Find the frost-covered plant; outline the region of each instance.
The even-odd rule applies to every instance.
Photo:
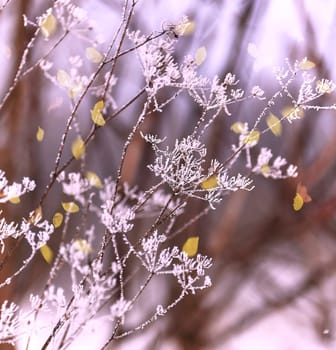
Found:
[[[195,55],[189,54],[179,63],[175,56],[176,44],[191,23],[185,16],[177,25],[164,25],[162,30],[146,36],[139,31],[129,29],[137,1],[125,1],[121,16],[121,22],[109,44],[103,49],[100,40],[88,34],[92,28],[88,13],[68,0],[57,0],[43,14],[35,19],[24,17],[24,25],[35,27],[35,33],[27,45],[12,84],[1,100],[0,112],[21,79],[35,69],[41,69],[44,77],[68,95],[70,110],[64,118],[64,125],[54,166],[50,173],[50,180],[36,208],[19,222],[0,220],[1,268],[9,256],[7,244],[9,238],[19,241],[23,239],[28,243],[31,253],[16,271],[0,283],[0,287],[11,283],[16,276],[24,271],[37,253],[41,252],[50,268],[47,280],[39,293],[29,296],[29,311],[23,311],[19,305],[7,300],[2,304],[0,312],[0,343],[15,343],[21,339],[30,350],[30,343],[43,321],[41,314],[48,314],[47,337],[40,341],[42,349],[67,349],[95,319],[108,320],[111,331],[100,349],[105,349],[113,341],[143,329],[175,307],[183,298],[211,286],[210,270],[213,259],[199,252],[197,235],[185,239],[182,247],[173,244],[172,238],[185,233],[186,229],[202,216],[217,208],[227,195],[238,190],[254,190],[254,175],[261,175],[267,178],[280,179],[298,176],[297,168],[281,156],[273,156],[272,150],[266,146],[258,147],[267,131],[280,136],[282,123],[298,120],[306,110],[335,109],[335,105],[327,106],[314,105],[314,101],[335,89],[335,83],[326,79],[317,80],[308,72],[312,63],[306,59],[290,62],[274,73],[280,88],[270,97],[258,86],[254,86],[249,93],[239,87],[239,81],[233,73],[227,73],[223,79],[204,77],[198,71],[206,56],[205,48],[198,49]],[[89,169],[86,157],[91,141],[117,116],[132,105],[142,102],[142,110],[124,142],[116,173],[102,180],[97,174]],[[145,132],[144,122],[154,112],[159,113],[175,102],[183,92],[201,111],[190,133],[178,139],[170,139],[168,134],[156,135]],[[229,157],[221,160],[209,157],[207,147],[207,132],[216,119],[230,117],[233,104],[249,102],[256,99],[265,106],[252,122],[235,121],[230,128],[237,136]],[[152,147],[153,161],[142,168],[152,177],[152,187],[132,186],[123,181],[122,174],[130,147],[138,134]],[[115,77],[115,64],[124,57],[133,56],[138,58],[138,68],[143,78],[143,88],[121,106],[112,89],[125,76]],[[150,312],[138,315],[136,309],[142,302],[147,290],[163,278],[174,280],[181,293],[173,300],[152,300]],[[4,172],[0,170],[0,203],[18,203],[20,197],[35,189],[35,182],[25,177],[21,183],[9,184]],[[85,51],[67,58],[68,66],[64,67],[52,59],[53,53],[69,34],[88,41],[90,45]],[[62,193],[61,209],[51,217],[43,218],[52,190]],[[31,66],[27,67],[27,57],[40,40],[51,45]],[[292,107],[280,119],[274,115],[274,106],[284,97],[292,100]],[[201,212],[180,224],[188,210],[190,202],[197,200],[203,205]],[[83,132],[81,110],[90,104],[90,130]],[[61,232],[57,248],[51,248],[49,240],[56,230]],[[43,141],[44,130],[38,126],[37,141]],[[92,64],[89,70],[83,63],[84,55]],[[169,98],[162,98],[162,90],[167,91]],[[70,164],[78,165],[78,171],[70,169]],[[68,147],[71,151],[71,157],[66,159]],[[67,282],[59,284],[59,275]],[[293,89],[299,80],[299,90]]]

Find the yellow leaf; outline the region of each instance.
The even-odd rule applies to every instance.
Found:
[[[237,134],[241,134],[243,132],[244,128],[244,123],[240,122],[235,122],[235,123],[231,125],[230,130],[231,130],[235,133]]]
[[[71,99],[73,99],[79,95],[82,91],[83,90],[83,86],[80,84],[76,84],[78,85],[73,85],[69,90],[68,92]]]
[[[86,48],[86,55],[87,59],[94,63],[100,63],[103,59],[103,55],[97,50],[93,47],[90,47]]]
[[[99,100],[94,106],[94,109],[101,111],[103,110],[104,106],[104,102],[103,100]]]
[[[56,228],[60,227],[63,221],[63,214],[59,212],[56,212],[53,217],[52,220],[52,222],[55,228]]]
[[[71,79],[69,75],[66,71],[62,70],[58,70],[57,75],[57,80],[60,85],[64,87],[69,88],[71,85]]]
[[[267,177],[269,175],[270,171],[270,166],[267,164],[263,164],[261,168],[262,174],[263,176]]]
[[[81,252],[85,254],[90,254],[92,252],[92,248],[90,244],[89,244],[87,240],[83,239],[76,239],[73,243],[73,245],[76,250]]]
[[[308,70],[313,69],[316,65],[315,63],[306,59],[302,60],[299,64],[299,68],[303,70]]]
[[[89,171],[86,173],[86,177],[90,184],[95,187],[99,189],[103,187],[102,183],[98,175],[93,172]]]
[[[52,264],[51,263],[53,259],[53,252],[50,247],[46,244],[40,247],[40,252],[44,259],[48,264]]]
[[[209,190],[218,187],[218,180],[216,175],[212,175],[202,182],[201,183],[200,185],[202,189]]]
[[[196,27],[196,25],[194,21],[187,21],[189,22],[185,23],[184,28],[183,35],[189,35],[193,33]]]
[[[44,138],[44,133],[45,135],[44,129],[43,129],[40,127],[38,127],[38,129],[36,133],[36,138],[38,142],[42,142]]]
[[[283,116],[284,117],[288,118],[293,112],[294,114],[295,109],[296,108],[292,106],[288,106],[284,108],[283,108],[281,112],[281,113]]]
[[[73,202],[62,202],[62,206],[65,211],[69,213],[75,213],[79,211],[79,208],[77,204]]]
[[[32,214],[29,219],[29,222],[33,224],[37,224],[42,218],[42,210],[41,206],[40,206],[36,208]]]
[[[91,118],[94,123],[99,126],[103,126],[105,125],[105,121],[103,117],[101,112],[104,107],[104,102],[105,101],[101,100],[97,102],[94,107],[92,111],[91,109]]]
[[[77,159],[81,158],[85,150],[85,144],[83,140],[80,136],[77,136],[77,137],[72,144],[71,148],[73,156]]]
[[[267,124],[272,133],[276,136],[280,136],[282,133],[282,127],[280,119],[271,113],[270,114],[266,121]]]
[[[187,240],[184,244],[182,250],[183,251],[190,257],[192,257],[196,255],[198,250],[199,237],[195,236],[187,239]]]
[[[94,123],[99,126],[103,126],[105,125],[105,121],[103,117],[101,112],[100,111],[96,111],[92,110],[91,113],[91,118]]]
[[[11,197],[13,198],[9,198],[9,202],[13,204],[17,204],[20,203],[20,197]]]
[[[244,144],[257,144],[259,141],[260,136],[260,132],[258,130],[254,130],[249,133],[249,134],[244,140]]]
[[[201,65],[205,60],[207,55],[207,52],[205,47],[201,47],[197,49],[195,56],[195,61],[197,65]]]
[[[303,206],[304,202],[302,196],[298,193],[296,193],[296,194],[293,201],[293,207],[295,211],[299,211]]]
[[[285,118],[292,119],[293,117],[293,116],[297,119],[299,119],[303,117],[304,115],[304,111],[302,108],[298,107],[288,106],[289,107],[285,107],[281,112],[281,113]]]
[[[176,26],[175,31],[179,36],[185,35],[189,35],[193,33],[195,29],[196,25],[194,21],[189,21],[187,22]]]
[[[41,31],[43,36],[47,39],[54,33],[57,27],[57,21],[54,15],[50,13],[49,15],[42,20],[40,27]]]
[[[318,80],[316,83],[317,88],[319,92],[329,94],[332,92],[331,84],[327,82],[324,80]]]

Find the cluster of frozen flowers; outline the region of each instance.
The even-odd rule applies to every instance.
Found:
[[[43,55],[34,68],[40,67],[46,78],[59,87],[68,91],[71,108],[51,178],[40,206],[17,223],[0,218],[0,235],[1,253],[6,261],[7,239],[26,240],[32,252],[13,274],[0,283],[0,287],[12,283],[13,279],[24,271],[39,250],[50,265],[50,274],[41,293],[30,296],[31,311],[23,312],[19,306],[9,301],[3,302],[0,312],[0,343],[14,343],[20,338],[25,338],[29,348],[30,339],[39,325],[41,312],[49,312],[51,320],[48,337],[44,341],[43,349],[61,344],[60,349],[66,349],[91,321],[99,317],[111,321],[111,337],[107,343],[141,329],[165,314],[186,296],[212,286],[208,270],[212,267],[212,259],[199,252],[194,239],[192,247],[175,245],[171,239],[197,220],[197,215],[179,226],[176,220],[187,212],[190,200],[199,200],[205,210],[216,209],[227,194],[240,190],[250,191],[254,189],[253,176],[261,175],[267,178],[280,179],[297,176],[297,168],[281,156],[273,156],[272,150],[264,146],[259,148],[259,142],[265,132],[274,131],[274,119],[263,132],[259,127],[280,97],[287,96],[293,103],[293,107],[281,120],[277,118],[275,124],[300,118],[304,110],[321,108],[311,103],[321,96],[333,92],[336,84],[326,79],[317,81],[306,71],[312,64],[306,59],[289,64],[275,73],[280,88],[271,98],[257,85],[247,93],[239,87],[239,81],[233,73],[227,73],[222,80],[216,76],[212,79],[199,75],[198,68],[205,58],[205,49],[201,48],[196,55],[188,55],[179,63],[174,56],[176,42],[188,27],[189,21],[184,17],[180,24],[164,27],[162,32],[144,36],[138,31],[130,31],[128,18],[132,16],[136,1],[126,1],[123,11],[124,19],[114,40],[120,41],[114,57],[111,49],[109,59],[90,48],[99,66],[96,71],[86,72],[80,55],[68,58],[70,67],[53,73],[54,64]],[[144,110],[160,112],[184,91],[199,108],[201,113],[191,133],[179,139],[168,139],[167,135],[144,134],[140,128],[148,113],[143,114],[125,141],[125,153],[121,154],[119,175],[123,166],[128,145],[132,142],[136,132],[140,132],[144,140],[152,146],[154,160],[144,168],[153,178],[152,187],[144,189],[121,182],[121,176],[100,179],[95,173],[87,171],[83,155],[86,147],[98,128],[103,128],[105,121],[102,114],[110,110],[113,116],[126,109],[127,104],[118,111],[111,88],[117,81],[114,75],[101,71],[104,66],[112,71],[120,53],[130,55],[136,51],[145,85],[143,90],[147,95]],[[250,125],[246,122],[238,122],[231,128],[237,135],[237,143],[231,146],[231,156],[225,160],[212,159],[208,156],[206,132],[217,118],[230,116],[231,105],[252,100],[266,101],[265,107]],[[57,22],[61,26],[64,36],[72,32],[79,34],[81,27],[89,24],[88,14],[69,0],[55,0],[53,6],[37,19],[35,25],[41,29],[46,40],[52,41]],[[90,94],[101,99],[100,121],[93,119],[92,129],[84,141],[80,138],[81,153],[76,150],[67,165],[75,159],[80,163],[80,171],[68,172],[60,166],[70,129],[80,135],[79,118],[76,119],[79,104]],[[164,277],[173,279],[180,289],[179,296],[165,303],[153,299],[152,314],[135,325],[128,323],[129,316],[154,280]],[[18,203],[20,197],[34,190],[36,186],[35,182],[25,177],[20,183],[9,184],[4,172],[0,170],[0,203]],[[58,212],[48,220],[44,219],[41,207],[52,186],[58,187],[67,201],[62,202],[63,212]],[[57,250],[53,252],[48,243],[55,229],[61,232]],[[288,88],[299,76],[302,80],[296,97]],[[159,91],[167,89],[171,97],[162,102]],[[238,160],[243,162],[244,168],[239,172],[235,170]],[[64,285],[57,284],[59,274],[67,281]],[[122,52],[123,40],[128,40],[128,46]],[[98,75],[101,84],[92,85]],[[129,104],[139,100],[137,95]],[[33,47],[31,42],[25,54]],[[21,78],[19,73],[13,85]]]
[[[26,177],[23,178],[22,183],[18,183],[14,182],[14,183],[9,185],[6,177],[4,171],[0,170],[0,203],[4,203],[19,197],[24,194],[30,192],[34,190],[36,186],[35,182]]]
[[[11,238],[18,239],[25,238],[32,250],[32,257],[38,249],[46,243],[49,239],[54,230],[53,225],[49,224],[45,219],[43,221],[38,209],[31,212],[28,218],[23,218],[20,224],[16,223],[12,221],[8,223],[5,218],[1,218],[0,223],[0,235],[1,253],[3,254],[6,248],[6,239]],[[28,177],[24,177],[21,183],[15,183],[9,184],[4,172],[0,170],[0,185],[1,197],[0,202],[3,203],[9,202],[16,203],[20,202],[20,197],[25,194],[34,190],[36,185],[34,181],[29,179]],[[9,283],[8,278],[5,283]],[[0,282],[0,286],[4,285]]]
[[[206,146],[197,139],[191,136],[175,141],[174,149],[170,150],[168,146],[164,149],[159,149],[158,144],[163,141],[152,135],[143,135],[144,139],[152,144],[155,155],[154,163],[147,167],[157,176],[160,176],[163,182],[167,183],[170,187],[175,195],[183,195],[207,201],[212,209],[215,209],[215,205],[221,202],[224,193],[228,191],[235,191],[239,189],[246,190],[253,190],[252,180],[240,174],[230,176],[227,169],[219,162],[215,159],[211,159],[210,165],[208,169],[203,169],[207,158]],[[213,178],[213,183],[211,184],[209,179]]]

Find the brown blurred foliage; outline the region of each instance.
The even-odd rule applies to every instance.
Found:
[[[336,321],[334,315],[336,300],[334,296],[336,261],[335,222],[336,196],[336,134],[335,113],[307,113],[303,119],[293,125],[287,125],[281,140],[270,140],[274,154],[280,153],[291,162],[299,165],[300,174],[298,181],[276,181],[256,178],[256,189],[250,193],[237,192],[227,197],[216,211],[188,228],[186,235],[196,233],[200,236],[200,251],[214,258],[212,273],[213,287],[197,295],[188,297],[169,315],[147,349],[160,349],[165,340],[173,340],[177,348],[187,350],[226,348],[225,344],[272,315],[279,313],[285,322],[295,322],[298,313],[302,315],[305,331],[314,334],[317,341],[332,346]],[[19,179],[23,176],[29,176],[42,184],[46,183],[55,154],[55,149],[40,149],[34,139],[37,125],[43,120],[47,129],[44,95],[45,83],[37,69],[18,84],[1,114],[1,129],[5,130],[0,149],[0,168],[5,170],[10,179]],[[252,75],[252,61],[245,51],[248,41],[261,40],[255,33],[266,29],[257,27],[267,13],[271,1],[241,1],[239,10],[231,15],[230,40],[221,39],[223,47],[211,46],[220,30],[214,25],[210,30],[207,41],[209,57],[219,55],[222,49],[230,53],[223,61],[217,73],[221,78],[226,72],[232,72],[240,78],[242,88],[248,88],[256,78],[266,91],[274,89],[271,75]],[[299,43],[287,40],[282,43],[283,55],[292,60],[306,56],[317,64],[317,76],[333,77],[334,72],[324,54],[316,50],[320,36],[306,7],[306,1],[295,1],[297,9],[296,18],[304,29],[304,41]],[[92,144],[92,163],[96,172],[106,176],[113,174],[117,165],[120,146],[130,130],[133,117],[122,115]],[[32,0],[14,0],[8,10],[12,17],[11,45],[12,57],[6,68],[8,78],[2,82],[2,92],[10,86],[24,48],[31,33],[22,25],[22,13],[36,14],[46,5]],[[161,115],[154,115],[144,128],[152,133],[159,132],[173,139],[187,134],[200,113],[192,103],[183,102],[183,116],[179,112],[179,106],[170,108]],[[253,106],[237,105],[230,116],[218,119],[207,135],[209,156],[223,160],[229,154],[232,137],[229,126],[248,112],[251,121],[261,110],[257,104]],[[127,158],[124,179],[143,188],[149,184],[145,167],[152,156],[147,145],[139,136],[132,145]],[[196,22],[201,31],[230,0],[224,1],[203,1],[197,6],[191,1],[186,14]],[[313,200],[298,213],[293,210],[292,203],[299,180],[306,186]],[[29,273],[15,285],[1,290],[1,301],[14,296],[18,298],[27,285],[35,282]],[[195,37],[182,38],[178,44],[176,54],[181,58],[193,47],[204,45],[196,42],[198,33]],[[131,25],[150,31],[145,10],[140,8]],[[4,275],[15,266],[16,257],[11,256],[1,273]],[[32,208],[37,202],[40,192],[27,198],[27,207]],[[23,212],[15,212],[11,206],[2,208],[4,214],[18,217]],[[121,81],[129,63],[121,62],[117,72]],[[202,205],[196,203],[189,213],[190,217],[202,211]],[[37,272],[43,264],[41,259],[30,270]],[[169,292],[173,297],[177,291],[168,285]],[[104,1],[112,9],[117,5]],[[0,21],[7,15],[0,12]],[[116,91],[116,95],[122,95],[123,91]],[[177,244],[181,245],[181,239],[177,239]],[[49,163],[43,161],[49,157]]]

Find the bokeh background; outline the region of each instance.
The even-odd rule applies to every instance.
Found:
[[[200,251],[215,258],[211,274],[214,287],[186,299],[164,318],[145,331],[113,345],[110,349],[260,350],[336,349],[336,240],[336,116],[334,111],[306,112],[301,120],[285,125],[281,138],[265,136],[263,143],[271,146],[273,153],[285,156],[289,162],[299,165],[299,179],[279,181],[256,177],[256,188],[251,192],[238,192],[226,197],[217,210],[188,229],[187,235],[196,232],[200,237]],[[260,85],[270,97],[278,88],[273,72],[274,66],[283,65],[286,57],[291,61],[306,57],[315,63],[314,74],[320,78],[335,79],[336,2],[332,0],[236,0],[140,0],[130,27],[148,33],[159,30],[166,24],[175,23],[185,14],[196,24],[194,32],[178,41],[174,55],[179,62],[187,54],[194,55],[198,47],[206,46],[207,57],[200,69],[203,75],[224,77],[228,71],[238,76],[241,88],[247,91],[254,85]],[[17,218],[31,210],[38,202],[53,166],[69,106],[66,93],[47,81],[40,70],[36,69],[18,84],[0,114],[0,166],[13,181],[29,175],[39,184],[38,190],[22,202],[20,208],[10,205],[1,207],[4,215]],[[13,0],[0,15],[0,96],[4,95],[11,84],[24,49],[34,29],[23,25],[22,14],[34,18],[51,5],[51,1],[27,0]],[[105,128],[91,144],[88,159],[91,168],[103,178],[115,174],[122,146],[141,106],[138,102]],[[201,112],[188,97],[181,97],[161,114],[155,115],[146,125],[147,130],[173,140],[189,133]],[[254,121],[264,106],[256,102],[245,102],[231,108],[232,115],[218,118],[207,135],[209,155],[224,161],[236,136],[228,129],[236,121]],[[85,0],[74,2],[87,10],[89,17],[95,21],[95,30],[109,42],[119,21],[122,2],[111,0]],[[120,105],[139,89],[143,81],[138,61],[134,55],[119,61],[115,71],[118,81],[114,89],[115,102]],[[134,141],[123,179],[144,189],[150,184],[146,165],[151,158],[149,147],[139,138]],[[30,270],[13,285],[1,290],[0,299],[20,300],[30,288],[38,289],[42,282],[38,277],[48,270],[42,258],[37,257]],[[68,66],[68,56],[85,53],[86,41],[71,35],[52,56],[55,67],[61,69]],[[296,213],[292,205],[298,180],[305,185],[313,200]],[[151,292],[172,298],[177,293],[174,286],[166,283]],[[37,43],[28,58],[28,66],[39,58],[47,43],[42,41]],[[56,210],[60,194],[55,191],[49,198],[49,216]],[[39,124],[45,129],[46,138],[42,146],[36,141],[35,134]],[[82,130],[88,130],[89,124],[84,106],[80,116]],[[330,94],[322,100],[322,104],[334,104],[336,95]],[[2,273],[6,274],[17,265],[17,255]],[[278,107],[279,111],[291,103],[284,99]],[[190,217],[200,210],[196,204],[190,211]],[[17,254],[24,253],[24,247],[18,247]],[[57,237],[50,243],[57,245]],[[88,62],[84,69],[91,69]]]

